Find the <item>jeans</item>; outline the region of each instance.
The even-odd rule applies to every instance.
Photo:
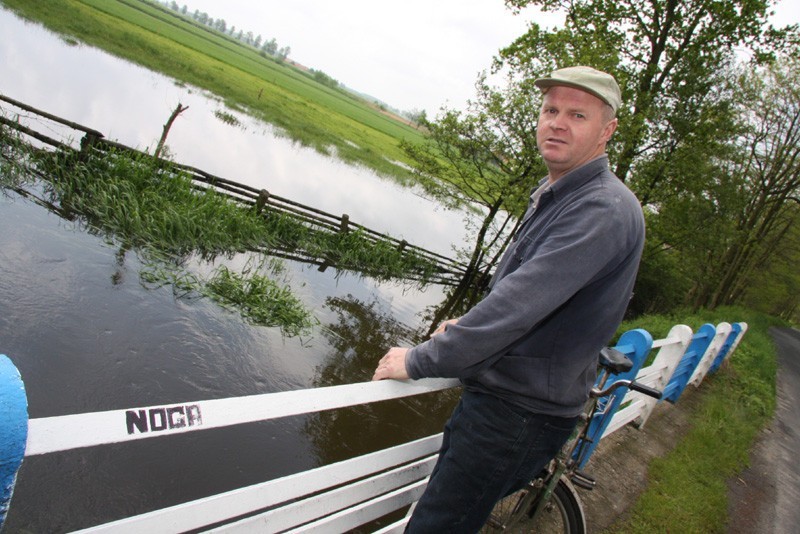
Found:
[[[445,427],[440,454],[425,491],[414,510],[405,530],[410,533],[470,533],[478,531],[484,524],[496,502],[503,497],[521,488],[538,474],[566,442],[578,421],[578,417],[566,418],[531,413],[491,395],[465,391]]]

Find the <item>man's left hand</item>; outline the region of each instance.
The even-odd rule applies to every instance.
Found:
[[[403,380],[409,378],[405,365],[406,355],[409,349],[408,348],[392,347],[381,359],[373,375],[372,380],[394,379]]]

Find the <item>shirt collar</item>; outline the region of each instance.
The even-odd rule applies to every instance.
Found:
[[[609,165],[607,154],[603,154],[568,172],[551,185],[550,189],[555,197],[566,194],[579,188],[599,173],[607,169]],[[547,177],[542,181],[547,184]]]

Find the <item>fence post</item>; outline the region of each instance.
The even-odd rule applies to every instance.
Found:
[[[731,328],[731,331],[712,364],[708,372],[709,374],[717,371],[733,347],[734,343],[739,339],[742,332],[742,326],[738,323],[734,323]]]
[[[86,153],[104,136],[98,132],[86,132],[84,136],[81,139],[80,143],[80,147],[81,152]]]
[[[674,325],[668,334],[666,339],[675,341],[660,348],[650,368],[656,369],[659,374],[655,379],[645,380],[640,375],[637,380],[664,392],[672,377],[675,373],[692,339],[693,333],[690,327],[686,325]],[[636,392],[630,392],[640,397],[645,406],[640,417],[636,419],[636,424],[639,428],[643,427],[659,400]]]
[[[4,522],[8,511],[16,480],[17,474],[23,460],[27,438],[28,423],[27,400],[24,385],[18,370],[7,356],[0,354],[0,419],[1,423],[0,428],[0,529]]]
[[[749,326],[746,322],[740,322],[736,324],[740,326],[741,330],[738,336],[734,341],[733,344],[726,355],[726,359],[731,357],[731,356],[737,348],[743,337],[748,330]]]
[[[344,233],[348,232],[349,228],[349,215],[345,214],[343,214],[341,218],[340,228],[339,231],[343,233]]]
[[[265,189],[261,189],[259,193],[258,197],[256,201],[256,214],[260,214],[265,206],[269,202],[270,193]]]
[[[88,131],[83,136],[80,141],[80,150],[77,157],[78,161],[85,162],[89,156],[91,150],[104,136],[100,132]]]
[[[717,326],[715,335],[689,381],[693,386],[698,387],[708,372],[718,353],[722,347],[725,341],[728,337],[732,328],[730,324],[726,322],[722,322]]]
[[[712,324],[706,323],[699,328],[692,338],[691,342],[669,382],[663,391],[662,399],[674,404],[676,402],[688,384],[690,379],[714,337],[716,330]]]

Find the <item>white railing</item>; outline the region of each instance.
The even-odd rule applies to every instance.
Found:
[[[29,456],[98,445],[123,442],[279,418],[410,396],[454,387],[459,383],[453,380],[427,379],[416,381],[380,381],[212,400],[191,401],[163,406],[136,407],[128,409],[31,419],[28,424],[28,435],[25,455]]]
[[[315,469],[86,529],[81,532],[168,533],[211,528],[213,532],[332,532],[349,530],[409,506],[421,495],[437,454],[442,434],[436,435]],[[27,420],[27,437],[22,436],[25,457],[85,447],[158,437],[340,408],[442,390],[458,386],[455,380],[430,379],[415,381],[381,381],[225,399],[192,401],[166,406],[152,406]],[[696,336],[687,325],[675,325],[664,339],[653,341],[645,331],[638,331],[636,347],[624,344],[624,335],[617,348],[632,355],[639,368],[653,349],[658,350],[649,366],[636,370],[636,381],[657,389],[673,391],[672,400],[690,383],[696,387],[736,348],[747,328],[746,323],[721,323],[715,327],[706,324]],[[642,428],[659,401],[630,391],[607,413],[602,438],[632,422]],[[21,457],[14,459],[13,438],[0,439],[0,471],[10,489],[0,507],[7,506]],[[12,363],[13,372],[0,365],[0,405],[4,403],[6,389],[13,405],[24,398],[24,387]],[[401,532],[406,520],[402,519],[379,532]],[[702,347],[702,355],[688,349]]]
[[[660,391],[664,390],[685,352],[692,338],[692,331],[687,325],[676,325],[671,329],[666,338],[653,342],[651,349],[658,349],[658,353],[650,366],[643,368],[637,373],[636,381]],[[643,426],[657,404],[658,400],[634,391],[629,391],[625,398],[625,402],[632,401],[628,405],[616,412],[602,435],[603,438],[629,423],[636,421],[639,427]]]

